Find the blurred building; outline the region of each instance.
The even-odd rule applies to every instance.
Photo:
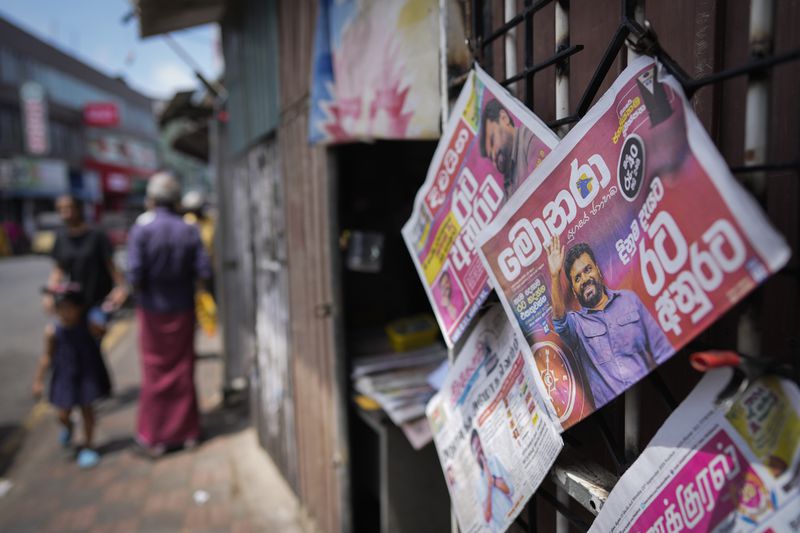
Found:
[[[20,222],[29,236],[50,218],[43,214],[52,210],[52,198],[68,190],[85,201],[92,218],[120,218],[123,226],[125,211],[138,189],[143,191],[146,178],[158,167],[158,132],[151,99],[130,88],[122,79],[110,77],[0,18],[0,199],[0,218]]]

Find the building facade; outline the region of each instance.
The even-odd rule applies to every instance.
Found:
[[[151,99],[130,88],[123,80],[110,77],[37,38],[6,20],[0,18],[0,193],[3,219],[19,222],[29,236],[41,226],[40,214],[52,210],[52,199],[60,193],[70,192],[85,202],[89,216],[96,218],[123,213],[131,202],[144,188],[144,181],[158,166],[158,132]]]

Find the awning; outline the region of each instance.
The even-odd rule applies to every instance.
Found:
[[[212,116],[213,110],[210,97],[196,91],[177,92],[159,116],[159,124],[164,131],[169,143],[175,150],[208,163],[209,140],[208,121]],[[170,128],[164,128],[169,124]]]
[[[208,163],[209,157],[209,131],[207,125],[203,124],[197,124],[192,127],[188,127],[182,132],[176,136],[172,143],[172,147],[177,151]]]
[[[140,34],[142,38],[184,29],[212,22],[218,22],[222,17],[225,7],[225,0],[136,0]]]
[[[205,122],[211,117],[213,110],[211,98],[196,91],[182,91],[175,94],[158,117],[159,125],[162,127],[171,121],[178,119],[189,119],[194,121]]]

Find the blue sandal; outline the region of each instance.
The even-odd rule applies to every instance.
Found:
[[[64,448],[68,448],[70,446],[72,438],[72,427],[66,428],[68,427],[63,427],[60,432],[58,440],[60,445]]]
[[[92,468],[98,465],[100,461],[100,456],[96,451],[89,448],[83,448],[79,453],[77,457],[77,461],[79,468],[83,469],[87,469]]]

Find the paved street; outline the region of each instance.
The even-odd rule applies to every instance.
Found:
[[[42,311],[39,289],[45,284],[51,263],[50,258],[38,256],[0,258],[0,370],[0,435],[0,443],[5,442],[22,423],[33,406],[33,400],[30,394],[30,385],[38,357],[42,349],[42,332],[47,320]]]
[[[195,450],[175,452],[155,461],[136,456],[131,448],[140,380],[135,327],[130,311],[114,323],[104,342],[106,358],[114,380],[114,397],[98,404],[97,445],[103,459],[98,467],[84,472],[75,465],[75,449],[63,450],[57,442],[58,428],[52,409],[45,403],[34,404],[29,398],[29,383],[39,344],[27,345],[26,336],[37,342],[44,321],[39,315],[36,288],[47,272],[48,262],[33,258],[0,263],[3,366],[1,371],[3,415],[14,430],[3,446],[14,440],[13,452],[2,459],[8,467],[0,473],[0,532],[58,531],[123,532],[221,531],[283,533],[310,533],[314,532],[300,512],[297,500],[269,458],[258,445],[245,406],[225,407],[221,396],[222,368],[219,339],[197,334],[198,358],[196,374],[205,440]]]

